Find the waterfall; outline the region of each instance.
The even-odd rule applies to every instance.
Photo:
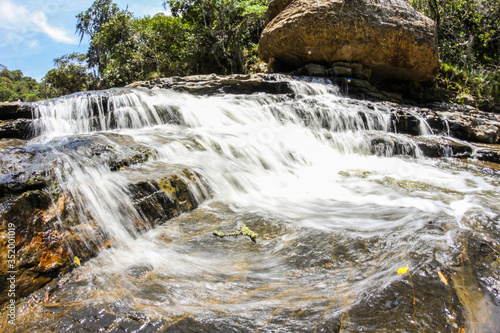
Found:
[[[306,218],[314,205],[328,207],[327,213],[332,215],[338,202],[350,205],[402,207],[433,212],[450,212],[446,205],[426,198],[403,195],[388,190],[386,181],[403,182],[410,178],[416,182],[426,183],[432,174],[432,186],[457,188],[468,188],[464,181],[434,168],[431,163],[416,164],[404,156],[421,157],[417,144],[407,136],[395,133],[391,126],[391,109],[382,103],[354,100],[341,95],[338,87],[328,80],[302,78],[290,81],[294,96],[269,94],[196,96],[185,93],[158,89],[149,90],[124,88],[98,92],[84,92],[39,103],[34,112],[36,132],[43,135],[36,140],[56,142],[69,136],[99,136],[103,133],[112,133],[128,137],[136,144],[151,150],[154,157],[141,168],[151,168],[172,164],[189,168],[200,174],[214,195],[213,199],[240,206],[246,206],[293,218]],[[127,188],[142,170],[117,173],[91,156],[81,156],[70,152],[71,157],[65,156],[59,175],[61,182],[74,197],[80,198],[94,219],[114,238],[119,238],[123,244],[130,243],[128,237],[133,236],[133,221],[141,220]],[[371,229],[381,227],[372,221],[363,224],[355,214],[343,218],[342,224]],[[123,149],[119,140],[107,140],[106,144],[117,150]],[[421,118],[421,134],[429,136],[428,125]]]
[[[61,289],[61,303],[65,295],[75,295],[86,307],[118,309],[127,313],[144,313],[146,323],[165,320],[166,327],[191,318],[201,327],[207,323],[215,330],[224,328],[279,331],[281,326],[311,328],[322,320],[337,320],[342,313],[376,301],[371,295],[396,295],[381,307],[401,302],[411,307],[428,297],[447,294],[435,270],[455,265],[463,250],[461,241],[466,233],[484,233],[498,222],[499,202],[498,175],[457,160],[425,157],[415,136],[398,133],[394,121],[395,107],[387,103],[358,100],[343,95],[340,88],[328,80],[274,76],[272,80],[286,80],[292,92],[274,93],[194,95],[190,93],[164,89],[119,88],[96,92],[84,92],[38,103],[33,113],[36,136],[29,144],[43,149],[57,161],[53,171],[63,192],[74,198],[79,220],[88,223],[88,231],[96,224],[113,246],[77,270],[73,277],[76,282]],[[260,235],[255,244],[242,238],[216,238],[212,230],[236,231],[243,223]],[[181,195],[173,186],[185,183],[193,206],[183,209],[187,199],[183,198],[170,216],[157,204]],[[437,291],[434,295],[418,296],[428,287],[414,288],[414,303],[403,298],[422,280],[424,275]],[[425,140],[436,139],[425,120],[414,113],[420,133]],[[96,235],[82,231],[89,244],[100,241]],[[401,276],[394,272],[407,265],[413,275]],[[435,328],[432,320],[425,316],[419,319]],[[272,316],[278,316],[281,321],[272,323]],[[430,270],[423,275],[415,273],[424,269]],[[37,320],[45,322],[41,311]]]

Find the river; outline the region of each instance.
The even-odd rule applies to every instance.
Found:
[[[424,157],[414,136],[394,132],[389,104],[352,99],[329,81],[304,78],[291,81],[293,94],[217,94],[205,97],[170,90],[125,88],[82,93],[40,103],[34,114],[37,136],[26,144],[43,149],[59,161],[54,171],[62,191],[71,194],[81,211],[80,219],[91,219],[110,239],[111,246],[17,305],[17,331],[22,332],[196,332],[200,331],[241,332],[496,332],[500,326],[500,272],[499,245],[500,172],[469,160]],[[154,226],[139,232],[133,226],[148,213],[137,209],[129,185],[161,177],[168,170],[191,170],[196,184],[188,188],[198,207],[173,218],[159,217]],[[72,148],[83,140],[99,142],[116,152],[140,148],[148,151],[148,159],[114,169],[97,154],[84,154]],[[229,233],[241,230],[246,225],[258,237],[236,236],[216,237],[214,230]],[[419,139],[436,139],[425,120],[421,119]]]

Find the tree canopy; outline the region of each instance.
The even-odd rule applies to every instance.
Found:
[[[0,102],[10,102],[20,100],[29,102],[30,101],[35,101],[39,99],[38,91],[41,85],[36,80],[24,75],[21,70],[10,70],[5,66],[0,64]]]
[[[24,77],[20,70],[10,71],[4,66],[0,66],[0,100],[6,100],[48,98],[83,90],[123,86],[134,81],[166,76],[215,73],[219,74],[246,73],[252,70],[251,65],[257,63],[257,45],[264,26],[264,16],[270,0],[160,0],[171,15],[159,14],[138,18],[127,9],[121,9],[111,0],[95,0],[89,8],[77,15],[76,32],[81,40],[89,37],[89,48],[85,54],[74,53],[54,59],[54,68],[47,73],[41,84],[28,77]],[[445,80],[449,88],[460,90],[480,97],[500,99],[500,0],[406,0],[413,6],[435,20],[438,25],[440,55],[443,65],[439,80]]]

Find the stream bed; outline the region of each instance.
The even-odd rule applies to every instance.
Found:
[[[500,325],[500,172],[497,165],[470,159],[425,157],[418,145],[422,140],[440,140],[422,118],[419,137],[395,133],[388,104],[351,99],[341,94],[338,87],[326,81],[293,80],[294,94],[217,94],[205,97],[170,90],[125,88],[78,94],[40,103],[34,114],[37,136],[31,140],[4,144],[3,150],[25,149],[49,162],[59,189],[71,197],[80,222],[88,220],[106,235],[106,241],[82,230],[83,243],[100,245],[101,250],[23,299],[16,304],[16,327],[9,327],[3,315],[0,321],[3,332],[435,332],[497,332]],[[175,173],[179,179],[189,179],[187,188],[193,205],[170,216],[150,212],[144,204],[138,209],[135,184],[149,184],[168,173]],[[219,237],[213,231],[232,233],[245,226],[258,235],[254,239],[244,235]],[[138,231],[137,225],[147,219],[154,221]]]

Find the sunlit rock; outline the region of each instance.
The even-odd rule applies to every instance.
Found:
[[[358,63],[372,70],[373,80],[391,79],[421,82],[434,78],[439,68],[436,25],[433,21],[417,11],[404,1],[400,0],[296,0],[294,1],[272,1],[268,18],[274,17],[267,25],[262,34],[259,44],[259,57],[266,62],[276,59],[286,68],[297,68],[309,63],[329,65],[340,61]]]

